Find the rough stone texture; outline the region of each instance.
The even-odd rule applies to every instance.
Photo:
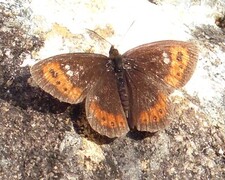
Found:
[[[28,26],[32,12],[27,6],[28,1],[0,2],[0,123],[0,179],[122,179],[225,179],[225,106],[224,93],[225,69],[224,60],[220,57],[225,57],[224,30],[211,25],[200,25],[190,31],[198,43],[202,52],[198,68],[207,70],[209,82],[213,82],[214,89],[219,97],[208,101],[203,101],[196,95],[189,95],[182,91],[184,97],[173,95],[174,106],[173,121],[170,126],[166,129],[154,134],[139,132],[131,132],[125,137],[110,139],[101,136],[92,130],[85,118],[84,105],[72,105],[61,103],[32,84],[28,67],[20,67],[24,60],[36,54],[44,44],[43,36],[31,33]]]

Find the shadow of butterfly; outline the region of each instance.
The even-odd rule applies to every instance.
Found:
[[[38,62],[31,69],[31,75],[35,82],[45,91],[61,101],[73,104],[79,103],[85,100],[86,116],[92,128],[100,134],[112,138],[125,135],[131,129],[136,129],[139,131],[144,131],[155,132],[165,127],[169,122],[168,116],[171,106],[168,97],[170,93],[186,84],[191,77],[196,66],[198,57],[197,48],[193,43],[170,40],[165,40],[141,45],[126,52],[122,55],[112,46],[109,52],[109,57],[100,54],[88,53],[72,53],[57,55]]]

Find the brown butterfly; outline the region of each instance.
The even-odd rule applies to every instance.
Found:
[[[174,90],[185,85],[191,77],[196,66],[198,55],[196,46],[188,42],[168,40],[141,45],[126,52],[122,55],[112,46],[109,52],[109,57],[100,54],[88,53],[72,53],[57,55],[46,59],[35,64],[31,69],[31,76],[42,89],[61,101],[73,104],[81,103],[85,98],[86,116],[92,128],[99,133],[107,136],[111,138],[121,136],[125,134],[131,129],[136,129],[140,131],[144,131],[155,132],[163,128],[169,121],[167,117],[170,112],[171,105],[168,96]]]

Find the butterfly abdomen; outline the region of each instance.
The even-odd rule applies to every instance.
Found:
[[[126,78],[125,80],[123,71],[121,72],[116,74],[117,80],[117,85],[120,98],[121,102],[122,105],[126,116],[128,119],[129,105],[129,99],[127,85]]]
[[[129,100],[127,84],[124,74],[124,70],[122,62],[122,57],[118,54],[115,53],[112,60],[113,60],[114,66],[114,70],[117,81],[117,85],[118,91],[120,98],[123,109],[127,118],[128,118],[129,106]]]

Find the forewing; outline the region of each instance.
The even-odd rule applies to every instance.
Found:
[[[91,127],[99,133],[103,135],[105,135],[111,138],[118,137],[126,134],[129,130],[128,124],[127,121],[120,99],[118,91],[117,86],[116,78],[114,72],[111,70],[107,70],[104,74],[101,78],[101,79],[96,85],[88,94],[86,100],[86,112],[87,118]]]
[[[185,85],[192,75],[197,63],[198,55],[198,50],[196,46],[192,43],[188,42],[167,40],[168,41],[161,41],[142,45],[132,49],[126,52],[123,56],[125,60],[125,63],[131,64],[132,68],[145,74],[149,77],[154,77],[156,81],[166,85],[173,88],[177,88],[181,87]]]
[[[197,48],[191,43],[179,41],[160,41],[139,46],[126,52],[123,56],[129,90],[130,111],[129,118],[129,123],[131,127],[136,128],[141,131],[148,131],[153,132],[157,131],[166,125],[169,121],[168,115],[170,114],[170,102],[168,98],[169,94],[175,89],[184,86],[191,77],[197,62]]]
[[[95,84],[101,76],[102,72],[103,72],[107,62],[108,58],[105,56],[97,54],[83,53],[71,53],[67,54],[63,54],[51,57],[47,59],[41,61],[32,66],[31,73],[32,77],[39,87],[40,87],[45,91],[61,101],[73,104],[75,104],[83,101],[86,96],[88,92]]]

